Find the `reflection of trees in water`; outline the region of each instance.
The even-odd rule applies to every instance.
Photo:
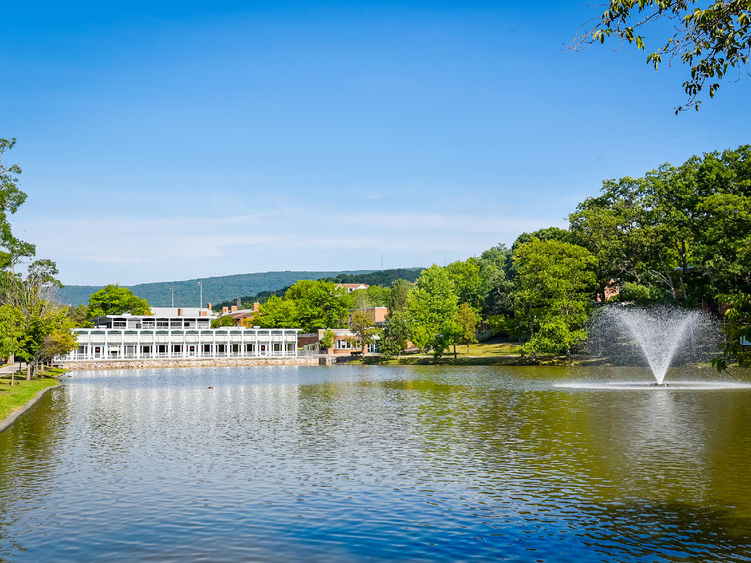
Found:
[[[255,492],[277,500],[285,495],[372,494],[381,502],[434,503],[450,522],[458,514],[518,518],[521,527],[567,529],[583,542],[642,558],[671,549],[701,556],[700,548],[681,546],[682,540],[717,547],[722,554],[747,548],[751,511],[751,437],[746,437],[751,418],[747,392],[679,392],[563,391],[540,382],[550,374],[568,373],[560,370],[345,368],[326,376],[260,375],[247,380],[233,371],[210,379],[140,380],[75,381],[64,392],[46,396],[38,410],[18,422],[33,426],[22,432],[0,434],[0,462],[15,473],[0,472],[0,512],[5,518],[0,534],[5,537],[21,490],[45,497],[55,486],[62,499],[77,498],[77,491],[56,479],[63,474],[75,474],[84,496],[122,489],[125,495],[153,494],[153,488],[177,482],[173,489],[156,489],[177,505],[193,502],[214,487],[231,487],[241,495],[244,482]],[[95,501],[100,511],[110,498]]]
[[[5,539],[8,535],[6,530],[23,516],[24,507],[29,504],[34,505],[37,501],[29,503],[29,499],[43,499],[49,497],[63,462],[60,458],[61,445],[64,441],[64,422],[70,416],[65,390],[53,389],[45,394],[30,410],[25,413],[7,430],[0,434],[0,504],[0,557],[24,549],[15,538]]]
[[[671,554],[676,560],[707,561],[748,561],[751,556],[751,517],[738,515],[736,511],[725,508],[721,501],[702,504],[674,501],[664,502],[635,501],[613,505],[581,506],[582,517],[592,524],[574,531],[583,543],[606,560],[620,560],[625,554],[627,559],[651,560],[670,558],[667,554]]]

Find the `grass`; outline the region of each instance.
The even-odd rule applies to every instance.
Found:
[[[59,383],[54,377],[64,373],[66,370],[58,368],[51,368],[40,373],[40,377],[30,381],[25,381],[25,372],[17,373],[16,378],[16,385],[10,386],[11,380],[9,375],[0,378],[0,420],[3,420],[13,412],[22,407],[40,391]]]
[[[456,345],[457,356],[455,360],[452,346],[438,362],[434,362],[431,354],[410,354],[387,360],[382,361],[377,357],[366,358],[352,363],[376,363],[384,365],[501,365],[509,366],[520,365],[544,365],[561,363],[564,359],[554,356],[539,356],[533,361],[526,357],[521,357],[520,352],[521,345],[509,342],[498,337],[485,342],[470,345],[468,350],[466,345]]]
[[[501,340],[496,338],[483,343],[471,344],[467,352],[467,345],[456,345],[457,357],[477,357],[514,356],[518,356],[520,351],[521,345]],[[448,353],[453,356],[453,346]]]

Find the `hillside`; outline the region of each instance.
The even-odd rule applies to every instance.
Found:
[[[368,285],[377,285],[389,288],[396,279],[404,279],[413,283],[418,277],[423,268],[400,268],[374,271],[366,273],[352,273],[354,272],[340,273],[335,276],[322,277],[322,279],[336,283],[360,283]],[[257,302],[264,303],[271,295],[283,296],[291,284],[274,290],[261,291],[254,294],[241,296],[241,302],[243,307],[248,308],[252,307],[253,302]],[[236,304],[236,298],[217,303],[217,307],[230,306]]]
[[[153,306],[170,306],[171,302],[170,288],[174,288],[175,306],[199,306],[199,292],[198,281],[202,282],[204,303],[210,302],[214,304],[266,291],[274,291],[292,284],[301,279],[333,278],[342,275],[370,274],[374,270],[359,270],[357,271],[285,271],[239,274],[178,281],[156,282],[127,286],[138,296],[144,298]],[[91,294],[104,286],[69,285],[62,288],[58,294],[58,299],[62,304],[71,305],[87,304]]]

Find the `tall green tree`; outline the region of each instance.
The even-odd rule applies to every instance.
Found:
[[[476,333],[476,329],[478,321],[476,313],[469,303],[463,302],[459,307],[457,314],[456,323],[459,330],[458,344],[463,344],[467,346],[467,353],[469,353],[469,348],[470,344],[477,343]]]
[[[739,366],[747,368],[751,367],[751,294],[745,293],[736,293],[734,294],[720,296],[721,300],[727,307],[725,314],[726,322],[725,329],[726,339],[722,347],[721,352],[711,363],[720,371],[727,369],[728,365],[735,361]]]
[[[546,240],[533,239],[529,242],[519,245],[514,252],[513,258],[516,271],[514,298],[517,317],[529,334],[529,340],[522,349],[533,356],[537,353],[565,354],[570,357],[573,348],[586,338],[585,325],[587,321],[595,283],[594,268],[596,259],[586,248],[557,240]]]
[[[407,301],[408,295],[414,284],[406,280],[399,278],[392,283],[390,298],[388,306],[389,308],[389,315],[392,316],[396,313],[406,310],[407,306]]]
[[[438,359],[456,339],[457,335],[456,317],[458,310],[458,299],[450,276],[447,269],[434,265],[422,272],[408,296],[407,310],[410,320],[411,332],[411,340],[423,351],[433,350],[434,359]]]
[[[350,323],[350,329],[356,334],[361,346],[361,353],[366,356],[368,345],[373,343],[377,334],[380,332],[378,328],[374,327],[371,317],[364,311],[360,310],[357,310],[352,313]]]
[[[266,302],[261,305],[259,310],[260,314],[254,315],[253,320],[254,325],[264,328],[299,328],[296,302],[290,299],[286,299],[276,296],[271,296]],[[312,332],[313,328],[309,331],[302,329],[308,332]]]
[[[88,315],[90,319],[107,315],[117,315],[128,313],[135,315],[147,315],[152,314],[146,300],[135,295],[127,287],[111,284],[97,291],[90,296],[88,307]]]
[[[6,359],[18,351],[23,334],[22,328],[23,322],[23,317],[18,309],[8,304],[0,305],[0,360]]]
[[[288,289],[285,295],[285,300],[295,301],[296,317],[299,326],[306,332],[311,332],[320,328],[335,328],[341,326],[346,319],[348,310],[345,290],[337,286],[333,283],[324,281],[300,280]]]
[[[379,349],[381,356],[385,359],[399,355],[407,347],[411,332],[410,321],[406,311],[397,311],[390,314],[388,322],[381,333],[381,337],[379,343]]]
[[[51,349],[61,354],[70,350],[75,344],[73,338],[64,338],[64,333],[70,333],[73,324],[66,315],[66,310],[54,301],[54,291],[61,286],[55,278],[58,269],[51,260],[38,260],[28,266],[26,276],[5,272],[0,279],[0,305],[10,306],[19,313],[21,334],[16,354],[27,362],[27,380],[35,376],[41,363],[50,359],[48,355]]]

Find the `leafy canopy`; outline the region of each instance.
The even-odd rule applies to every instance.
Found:
[[[603,43],[611,36],[635,46],[640,50],[646,50],[645,39],[648,27],[658,33],[663,27],[659,23],[668,24],[673,34],[660,40],[663,44],[649,54],[646,61],[657,69],[664,60],[669,64],[676,58],[690,67],[690,78],[682,84],[688,97],[687,101],[676,109],[676,113],[691,108],[699,109],[701,102],[698,97],[708,84],[709,97],[713,97],[720,85],[719,81],[730,71],[737,70],[739,75],[744,72],[751,53],[751,2],[747,0],[715,0],[700,8],[698,0],[610,0],[607,8],[594,26],[587,29],[574,40],[572,46],[574,50],[591,43]]]
[[[91,295],[88,307],[88,315],[90,319],[107,315],[119,315],[125,313],[129,313],[135,315],[147,315],[152,314],[146,300],[134,295],[130,289],[116,285],[108,285]]]
[[[24,258],[28,258],[34,255],[35,251],[34,245],[22,241],[13,236],[8,216],[15,213],[25,201],[27,197],[25,193],[19,189],[18,184],[21,169],[17,164],[7,165],[3,163],[3,155],[14,147],[16,139],[0,139],[0,269],[12,267]]]
[[[422,272],[408,296],[407,310],[414,344],[424,351],[433,350],[434,357],[439,358],[445,351],[447,347],[455,341],[457,332],[456,317],[458,310],[458,298],[454,290],[454,285],[447,269],[434,265]]]
[[[595,278],[594,273],[595,257],[584,247],[552,239],[545,241],[534,239],[517,247],[513,255],[514,266],[517,272],[513,297],[515,304],[517,317],[531,337],[523,349],[532,355],[539,352],[570,355],[572,348],[586,338],[585,326],[591,305]]]

